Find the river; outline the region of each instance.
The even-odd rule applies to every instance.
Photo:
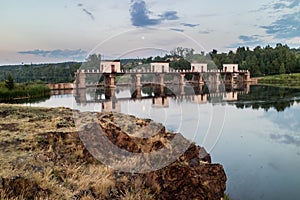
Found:
[[[228,178],[226,191],[232,199],[261,199],[265,200],[272,199],[299,199],[300,195],[300,100],[300,89],[279,88],[268,86],[253,85],[249,86],[225,88],[223,92],[217,91],[211,92],[201,88],[190,90],[186,88],[168,88],[143,88],[137,92],[133,92],[128,88],[117,88],[112,91],[90,89],[64,94],[54,94],[46,101],[35,103],[28,103],[24,105],[52,107],[63,106],[78,109],[84,111],[115,111],[130,114],[144,118],[150,118],[165,125],[170,130],[181,133],[186,137],[207,149],[211,155],[214,162],[221,163],[224,167]]]

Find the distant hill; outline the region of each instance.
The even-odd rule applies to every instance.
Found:
[[[13,77],[14,81],[19,83],[40,81],[48,83],[71,82],[74,80],[74,74],[77,69],[83,64],[79,62],[66,62],[64,63],[39,64],[23,65],[10,65],[0,66],[0,81],[6,80],[9,74]]]

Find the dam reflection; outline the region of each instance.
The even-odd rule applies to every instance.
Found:
[[[166,86],[149,84],[142,87],[130,87],[122,86],[113,88],[105,87],[101,87],[78,89],[74,90],[75,99],[77,104],[82,106],[90,104],[93,104],[101,108],[101,111],[108,112],[112,111],[115,112],[121,112],[121,103],[125,101],[138,101],[151,100],[151,106],[155,108],[168,108],[169,106],[170,99],[174,100],[176,103],[187,102],[198,104],[202,104],[219,102],[232,102],[237,101],[240,95],[249,93],[250,89],[249,84],[245,84],[235,85],[231,84],[225,85],[215,85],[211,86],[207,85],[172,85]]]

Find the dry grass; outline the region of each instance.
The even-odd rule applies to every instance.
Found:
[[[127,190],[126,190],[121,198],[121,200],[150,200],[154,199],[154,195],[150,193],[150,190],[146,189],[140,189],[132,188]]]
[[[12,178],[16,176],[25,178],[33,181],[44,190],[50,190],[49,199],[69,199],[82,191],[92,189],[97,196],[105,197],[109,191],[116,184],[112,176],[113,171],[109,168],[97,162],[87,164],[84,160],[84,147],[78,142],[80,140],[67,135],[77,130],[71,124],[65,121],[64,117],[69,117],[73,114],[71,110],[60,108],[51,109],[31,108],[20,106],[0,104],[0,114],[2,119],[0,123],[0,161],[1,165],[0,170],[0,178]],[[56,142],[55,139],[42,137],[43,134],[51,132],[56,133],[58,130],[61,134],[65,132],[67,136],[63,139],[60,134]],[[7,191],[0,188],[1,199],[26,199],[20,194],[16,197],[9,196]],[[53,158],[61,148],[68,154],[62,156],[61,161]],[[91,199],[90,195],[83,195],[80,199]]]
[[[62,108],[29,108],[24,106],[8,105],[0,104],[0,152],[0,198],[21,200],[26,199],[32,199],[32,193],[36,199],[86,199],[84,200],[97,199],[148,200],[159,197],[165,184],[160,181],[164,179],[163,172],[144,174],[140,174],[120,173],[102,164],[98,161],[86,150],[77,130],[81,127],[75,127],[72,117],[74,113],[70,109]],[[129,133],[135,132],[141,134],[138,136],[145,136],[148,140],[139,139],[134,137],[129,140],[121,140],[121,142],[129,142],[121,145],[132,148],[136,151],[150,152],[157,149],[164,148],[173,150],[168,138],[173,138],[172,133],[167,133],[163,127],[159,124],[150,124],[152,132],[147,133],[146,129],[142,129],[151,121],[142,121],[134,118],[131,116],[117,116],[102,118],[98,122],[104,126],[115,126]],[[131,169],[132,165],[141,168],[135,170],[143,170],[150,166],[153,161],[159,164],[167,159],[164,155],[160,155],[152,161],[150,157],[144,156],[142,160],[135,157],[130,157],[124,158],[120,164],[120,169]],[[89,116],[80,118],[83,122],[81,125],[94,121],[94,117]],[[14,188],[19,182],[21,178],[22,186],[19,190]],[[131,121],[138,126],[129,126]],[[111,125],[114,120],[121,123]],[[3,179],[6,184],[12,184],[7,186],[3,183]],[[179,163],[180,164],[189,165],[184,162]],[[31,198],[27,197],[31,192]],[[118,167],[117,164],[113,167]]]
[[[86,190],[90,188],[92,188],[96,191],[97,195],[104,196],[106,196],[109,189],[113,187],[115,183],[112,177],[112,170],[106,166],[102,165],[89,165],[84,167],[80,166],[76,166],[68,168],[66,172],[67,177],[66,178],[66,182],[77,187],[77,191]]]

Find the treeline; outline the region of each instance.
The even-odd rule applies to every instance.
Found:
[[[205,54],[205,52],[200,52],[200,54],[195,54],[194,49],[178,47],[174,49],[164,56],[160,57],[160,56],[137,59],[121,59],[121,65],[122,69],[129,69],[134,68],[143,64],[148,64],[154,61],[170,61],[170,67],[174,69],[190,69],[191,65],[191,62],[202,63],[208,63],[208,68],[213,69],[217,68],[222,69],[223,64],[228,64],[230,63],[239,64],[239,69],[244,70],[248,70],[251,72],[251,76],[260,76],[290,73],[300,73],[300,48],[296,49],[291,49],[286,45],[278,44],[274,47],[269,46],[263,47],[257,46],[252,50],[247,47],[240,47],[235,50],[237,51],[230,51],[227,53],[218,53],[217,49]],[[5,81],[10,73],[17,84],[18,83],[41,81],[47,83],[72,82],[74,81],[74,74],[77,69],[98,69],[101,59],[101,55],[92,54],[88,57],[85,62],[72,62],[49,64],[20,65],[8,66],[0,66],[0,81]]]
[[[75,71],[81,67],[82,63],[72,62],[65,62],[67,63],[44,64],[20,65],[16,65],[0,66],[0,81],[5,81],[10,74],[16,83],[24,83],[41,81],[47,83],[51,83],[70,82],[74,81],[74,75]]]
[[[218,53],[216,49],[209,53],[217,67],[221,69],[223,64],[228,63],[234,63],[239,64],[239,69],[249,70],[252,76],[259,76],[279,74],[292,73],[300,73],[300,49],[290,49],[287,45],[283,45],[279,43],[274,48],[269,45],[263,48],[258,46],[251,50],[247,47],[241,47],[237,48],[236,52],[231,51],[227,53]]]
[[[278,43],[274,48],[269,45],[262,47],[258,46],[251,50],[249,47],[239,47],[234,51],[230,51],[227,53],[219,53],[216,49],[208,53],[203,52],[195,53],[194,49],[190,48],[186,48],[180,47],[175,48],[168,54],[162,57],[159,56],[153,57],[144,58],[140,60],[143,64],[150,63],[154,61],[170,61],[170,67],[176,69],[190,69],[191,65],[191,62],[200,63],[207,63],[209,69],[216,69],[214,68],[222,69],[224,64],[239,64],[239,70],[248,70],[251,72],[251,76],[260,76],[280,74],[293,73],[300,73],[300,48],[296,49],[290,48],[286,45]],[[132,62],[132,66],[134,66],[134,62]]]

